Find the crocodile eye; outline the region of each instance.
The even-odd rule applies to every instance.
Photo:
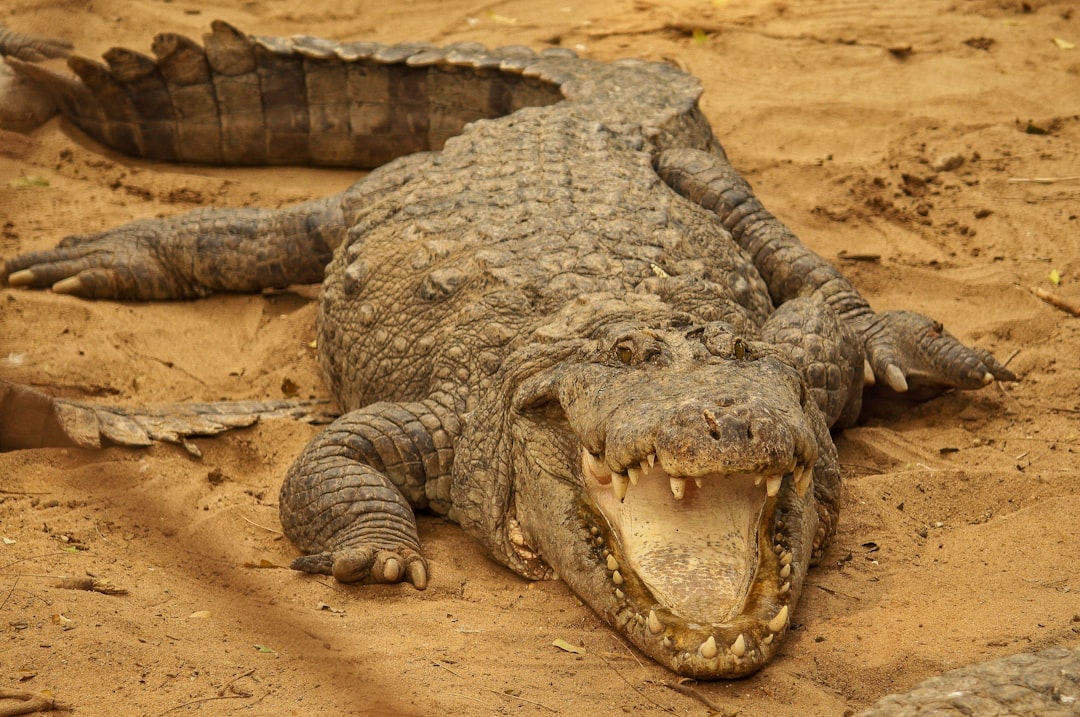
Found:
[[[627,365],[631,363],[633,356],[633,351],[631,347],[622,345],[616,347],[615,352],[620,362]]]
[[[745,342],[742,338],[735,338],[733,344],[733,352],[736,359],[741,360],[745,358],[748,352]]]

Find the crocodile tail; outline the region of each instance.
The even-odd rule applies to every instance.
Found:
[[[292,164],[375,167],[404,154],[439,148],[471,121],[505,115],[522,107],[551,104],[563,98],[560,86],[569,76],[560,70],[569,51],[558,48],[537,53],[520,46],[489,50],[470,42],[440,48],[424,43],[389,45],[365,42],[339,43],[303,36],[286,39],[247,36],[223,21],[215,21],[203,45],[177,34],[158,34],[152,45],[154,58],[118,47],[105,53],[103,63],[75,56],[68,61],[78,81],[18,60],[9,60],[17,72],[44,86],[67,118],[101,143],[130,155],[164,160],[233,165]]]
[[[331,422],[337,414],[329,402],[321,400],[228,401],[188,404],[169,404],[132,409],[82,402],[54,397],[27,386],[0,380],[0,451],[53,446],[75,446],[95,449],[105,444],[132,446],[147,446],[159,441],[181,444],[196,456],[199,449],[187,439],[197,436],[211,436],[233,429],[251,426],[263,418],[285,418],[320,424]]]

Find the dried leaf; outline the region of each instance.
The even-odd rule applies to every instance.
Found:
[[[274,563],[264,558],[257,563],[251,562],[247,562],[243,563],[243,567],[251,569],[282,569],[285,567]]]
[[[708,37],[706,32],[699,28],[695,28],[692,33],[693,40],[696,45],[702,45],[706,44]]]
[[[16,544],[16,540],[5,537],[1,537],[0,540],[2,540],[3,544],[6,545],[12,545]]]
[[[270,648],[259,644],[254,645],[257,651],[261,653],[276,654],[276,651]]]
[[[202,610],[194,612],[188,616],[189,618],[202,619],[211,618],[211,612],[207,610]]]
[[[497,24],[510,25],[516,25],[518,21],[516,18],[507,17],[493,12],[494,11],[488,11],[485,16],[493,22]]]
[[[1052,284],[1056,285],[1060,285],[1061,281],[1061,273],[1056,269],[1052,269],[1049,275],[1049,279]]]
[[[584,654],[585,650],[566,641],[561,639],[557,639],[553,641],[552,645],[566,652],[574,654]]]
[[[1057,47],[1062,50],[1070,50],[1075,48],[1075,44],[1061,38],[1055,37],[1051,39]]]

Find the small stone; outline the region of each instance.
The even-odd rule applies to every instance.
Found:
[[[947,153],[940,156],[932,162],[931,166],[934,170],[939,172],[954,171],[964,164],[965,160],[964,156],[958,153]]]

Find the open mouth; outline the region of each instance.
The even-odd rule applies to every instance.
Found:
[[[762,551],[771,549],[776,501],[786,480],[800,498],[811,486],[813,460],[793,460],[782,468],[757,472],[710,473],[691,477],[670,474],[653,453],[621,471],[609,469],[603,458],[582,449],[582,467],[588,493],[595,507],[603,514],[617,541],[618,560],[644,583],[659,606],[686,623],[705,626],[729,623],[744,613],[762,562]],[[771,578],[779,595],[786,593],[786,579],[790,573],[791,554],[782,549],[771,554],[769,564],[775,566]],[[650,612],[650,624],[657,622],[656,612]],[[625,578],[621,573],[613,578],[617,583]]]

